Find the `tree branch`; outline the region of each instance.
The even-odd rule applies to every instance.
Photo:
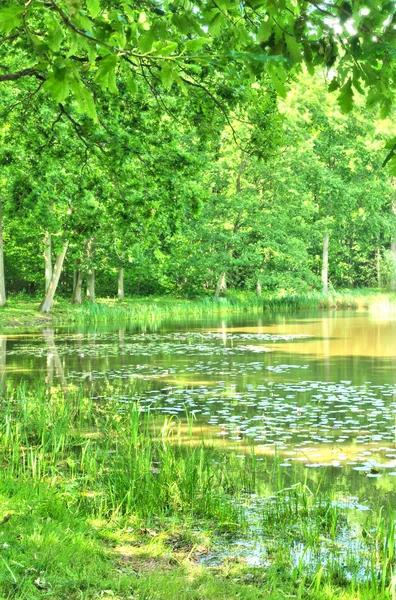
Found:
[[[27,68],[20,71],[14,73],[0,74],[0,82],[7,81],[15,81],[21,78],[26,77],[33,76],[45,82],[45,76],[34,68]]]

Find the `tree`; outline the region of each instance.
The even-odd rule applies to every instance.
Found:
[[[166,2],[157,5],[147,0],[142,0],[138,6],[127,1],[91,0],[28,0],[14,0],[0,10],[0,54],[2,69],[0,83],[36,79],[37,90],[43,88],[57,102],[67,107],[75,103],[79,111],[97,120],[95,87],[117,94],[118,80],[125,80],[131,93],[135,93],[140,81],[147,82],[155,96],[158,82],[168,91],[175,85],[183,95],[189,87],[192,91],[204,88],[213,102],[226,104],[223,90],[235,93],[247,82],[268,73],[277,92],[284,96],[287,70],[303,61],[312,69],[317,65],[337,70],[330,89],[339,90],[339,102],[344,111],[351,110],[354,93],[366,93],[369,106],[380,105],[383,112],[388,112],[392,103],[395,69],[393,48],[395,33],[393,21],[394,7],[392,1],[379,4],[372,0],[330,1],[323,4],[310,0],[288,1],[252,0],[235,3],[229,0],[193,2]],[[28,83],[25,92],[34,93],[34,89]]]

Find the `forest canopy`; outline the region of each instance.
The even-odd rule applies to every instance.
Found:
[[[59,281],[62,292],[80,304],[84,277],[90,301],[97,294],[124,297],[124,284],[128,293],[177,293],[191,296],[224,291],[226,286],[255,290],[328,290],[330,286],[395,285],[394,264],[396,260],[394,183],[396,135],[392,123],[395,72],[395,5],[370,1],[332,2],[251,0],[247,2],[113,2],[101,0],[14,0],[0,9],[0,109],[2,116],[0,156],[5,270],[0,266],[0,304],[6,304],[6,283],[11,292],[45,293],[42,310],[50,310]]]

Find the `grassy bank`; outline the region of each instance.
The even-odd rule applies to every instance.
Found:
[[[76,599],[116,598],[120,600],[185,600],[310,598],[314,600],[392,598],[392,572],[394,560],[394,517],[381,514],[371,524],[365,523],[359,534],[359,552],[338,553],[339,536],[348,532],[348,518],[331,496],[309,489],[302,481],[286,487],[278,463],[257,463],[253,452],[243,460],[205,445],[193,446],[181,434],[178,421],[143,414],[135,404],[100,403],[78,392],[47,392],[43,385],[30,390],[22,384],[1,401],[0,452],[0,597],[7,599]],[[224,550],[234,541],[254,534],[263,546],[263,565],[251,566],[241,555],[224,552],[215,566],[203,566],[219,542]],[[292,553],[295,542],[303,551]]]
[[[215,299],[208,297],[192,300],[169,297],[135,297],[120,301],[113,299],[98,299],[95,304],[85,303],[81,306],[76,306],[63,299],[57,300],[50,314],[42,314],[38,312],[39,301],[16,298],[10,298],[7,307],[0,309],[0,327],[43,326],[50,324],[91,323],[110,323],[122,321],[133,321],[172,317],[195,316],[241,313],[245,312],[282,311],[306,309],[343,309],[366,310],[383,313],[396,311],[396,294],[379,292],[378,290],[360,289],[335,291],[326,296],[319,293],[295,294],[267,293],[260,297],[248,292],[230,292],[226,298]]]

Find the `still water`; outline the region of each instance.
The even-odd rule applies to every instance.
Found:
[[[137,401],[143,409],[184,420],[187,413],[194,418],[194,436],[243,454],[253,446],[257,456],[280,455],[285,468],[295,464],[307,470],[325,468],[332,481],[336,478],[369,499],[380,491],[387,493],[396,486],[396,318],[352,312],[299,313],[295,314],[243,315],[179,321],[168,320],[131,326],[44,329],[0,336],[0,376],[3,389],[17,381],[40,377],[50,386],[84,387],[100,401],[130,402]]]
[[[363,526],[366,512],[378,513],[381,506],[396,506],[396,318],[365,313],[316,311],[307,313],[251,315],[156,321],[134,325],[45,329],[0,335],[0,385],[4,394],[19,381],[42,378],[49,387],[82,388],[94,396],[97,402],[139,403],[140,407],[178,426],[188,443],[207,442],[232,452],[243,461],[252,453],[269,468],[275,457],[284,473],[284,482],[303,482],[311,490],[334,489],[340,507],[353,512],[353,525]],[[251,535],[248,540],[238,540],[237,552],[262,563],[263,544]],[[347,542],[339,541],[339,548],[351,548],[350,526],[346,532]],[[294,560],[300,560],[297,545]],[[317,560],[324,561],[321,548]]]

